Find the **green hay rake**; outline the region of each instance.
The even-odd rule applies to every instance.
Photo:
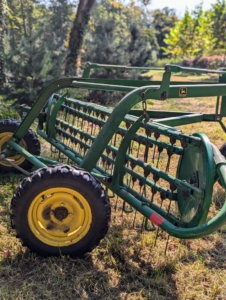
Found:
[[[156,68],[135,68],[92,64],[88,64],[81,78],[66,78],[55,81],[44,89],[32,108],[24,106],[23,110],[26,114],[21,123],[14,120],[1,120],[0,125],[0,168],[4,172],[21,170],[26,176],[16,191],[11,203],[11,223],[24,245],[41,255],[81,255],[93,249],[105,235],[108,229],[111,211],[108,197],[115,197],[114,208],[127,213],[134,213],[132,224],[136,227],[137,210],[143,216],[140,227],[149,231],[156,231],[156,238],[160,229],[175,237],[183,239],[191,239],[203,237],[217,230],[226,223],[226,203],[215,217],[209,219],[208,214],[212,200],[214,182],[219,181],[226,190],[226,165],[224,156],[225,146],[219,151],[203,133],[184,134],[177,126],[199,122],[218,122],[226,133],[222,120],[226,115],[226,71],[194,69],[170,65],[165,67],[161,82],[140,80],[115,80],[90,78],[90,71],[95,68],[127,70],[131,69],[152,70]],[[175,112],[152,110],[147,110],[147,99],[163,101],[172,98],[206,97],[204,96],[217,96],[216,111],[212,114],[185,112]],[[79,89],[112,91],[127,93],[114,109],[69,97],[69,87],[75,92]],[[219,74],[219,82],[171,82],[171,74],[175,72],[210,73]],[[49,144],[48,152],[52,155],[40,156],[40,144],[36,134],[29,128],[38,117],[37,133]],[[142,109],[133,109],[138,103],[142,103]],[[35,166],[35,171],[28,171]]]

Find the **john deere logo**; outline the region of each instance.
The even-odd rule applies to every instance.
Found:
[[[182,97],[186,97],[187,95],[187,88],[180,88],[179,91],[179,96]]]

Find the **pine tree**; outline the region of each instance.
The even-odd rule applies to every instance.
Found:
[[[85,62],[89,61],[102,64],[145,66],[148,62],[148,60],[153,58],[156,54],[158,50],[157,40],[154,34],[154,30],[151,25],[144,10],[132,2],[125,6],[119,1],[105,0],[101,0],[96,8],[94,8],[85,39],[82,54],[82,61]],[[92,76],[108,78],[124,78],[130,76],[130,78],[136,78],[140,75],[136,72],[130,72],[128,75],[125,71],[109,70],[100,70],[95,71]],[[92,92],[89,96],[89,100],[96,99],[103,104],[109,103],[113,104],[116,99],[120,98],[120,95],[115,99],[115,93],[100,92],[96,93]]]
[[[83,56],[82,54],[83,61],[90,61],[98,63],[143,66],[146,64],[149,59],[156,55],[158,47],[154,29],[152,28],[147,16],[143,10],[132,2],[125,6],[120,1],[102,0],[94,10],[92,16],[84,43]]]
[[[2,90],[2,88],[5,82],[5,56],[4,58],[5,50],[5,33],[6,23],[5,25],[6,19],[6,4],[5,0],[0,0],[0,90]]]
[[[169,34],[170,30],[175,26],[175,22],[179,21],[178,20],[175,10],[167,7],[166,7],[161,10],[157,9],[151,12],[152,19],[152,23],[156,32],[156,36],[160,49],[158,54],[158,58],[160,59],[168,57],[167,56],[167,54],[163,51],[162,47],[166,47],[166,43],[164,41],[166,34]]]
[[[66,53],[66,46],[65,42],[70,24],[70,16],[72,12],[70,6],[65,5],[67,0],[51,1],[49,7],[39,4],[27,3],[23,2],[24,6],[17,6],[15,0],[11,0],[12,7],[11,11],[13,15],[17,13],[17,18],[12,20],[11,26],[8,27],[7,46],[7,53],[6,58],[8,71],[11,75],[10,82],[10,86],[7,97],[11,99],[16,99],[20,103],[32,104],[36,99],[41,90],[51,81],[63,75],[63,69]],[[16,21],[18,25],[15,26]]]

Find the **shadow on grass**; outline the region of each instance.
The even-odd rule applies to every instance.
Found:
[[[173,278],[174,272],[170,263],[155,267],[150,261],[148,262],[139,257],[139,253],[135,251],[129,255],[129,248],[123,240],[122,231],[122,226],[115,226],[113,225],[108,236],[103,241],[100,246],[94,249],[92,253],[86,255],[82,258],[58,257],[52,257],[44,258],[32,253],[27,249],[22,248],[15,256],[11,256],[6,253],[0,264],[0,298],[5,299],[97,299],[178,299],[176,285]],[[121,242],[117,246],[116,239]]]
[[[90,253],[81,258],[59,257],[52,257],[44,258],[32,253],[26,248],[18,247],[16,254],[12,255],[6,252],[0,261],[0,299],[108,299],[180,299],[175,278],[177,263],[190,264],[199,260],[210,270],[222,269],[226,266],[225,249],[223,242],[213,243],[214,237],[208,237],[203,240],[213,246],[206,249],[198,250],[194,252],[192,246],[193,241],[187,241],[182,243],[187,250],[187,252],[179,256],[178,248],[172,257],[171,249],[167,255],[171,256],[171,260],[164,256],[164,251],[160,251],[162,241],[160,240],[157,247],[151,250],[146,248],[140,244],[141,236],[139,232],[132,236],[132,244],[129,238],[123,232],[124,228],[123,225],[113,225],[110,230],[109,233],[99,246]]]

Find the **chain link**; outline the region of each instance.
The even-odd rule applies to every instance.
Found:
[[[147,104],[145,95],[147,91],[146,89],[143,93],[142,91],[142,107],[145,119],[147,116]]]

